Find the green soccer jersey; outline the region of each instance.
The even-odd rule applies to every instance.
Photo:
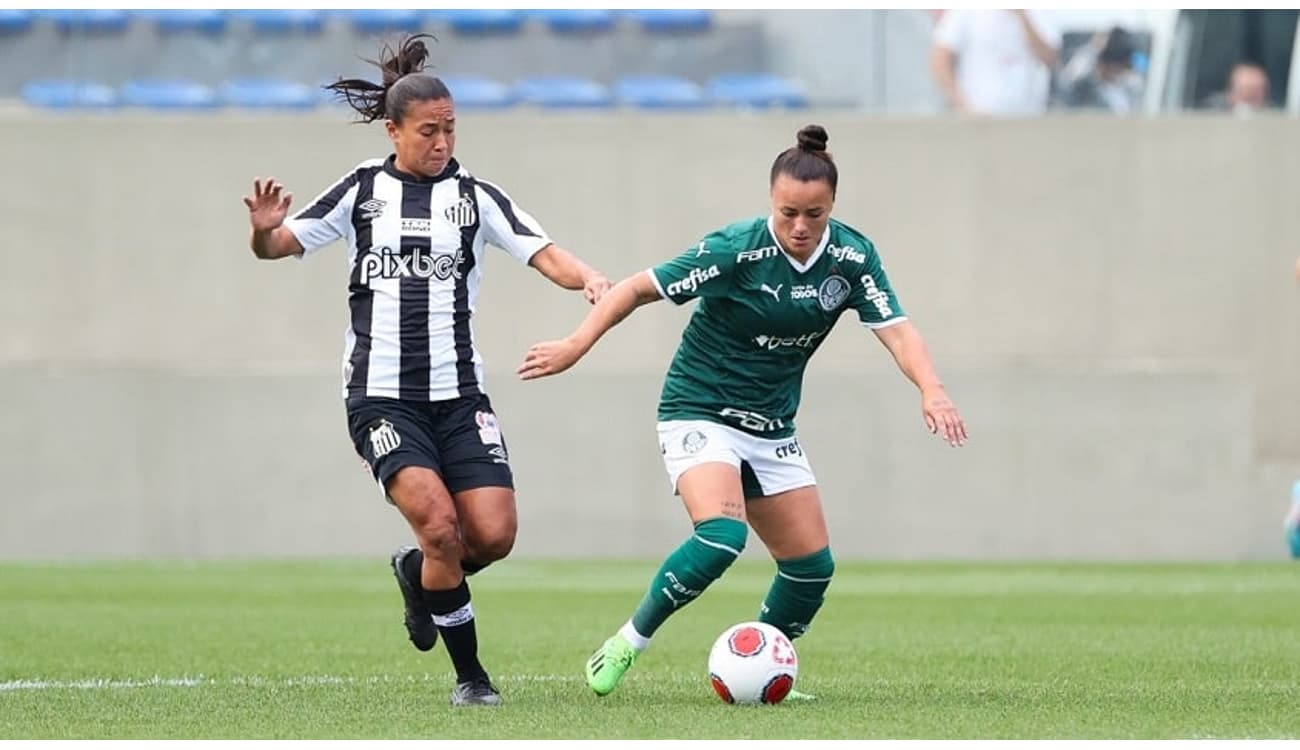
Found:
[[[805,366],[845,309],[853,309],[868,328],[882,328],[906,320],[871,241],[851,228],[833,219],[807,264],[801,264],[781,249],[768,219],[759,218],[730,225],[705,237],[698,245],[648,271],[661,295],[678,305],[697,297],[701,299],[685,330],[665,380],[658,411],[659,420],[703,419],[725,424],[758,436],[776,439],[793,435]]]

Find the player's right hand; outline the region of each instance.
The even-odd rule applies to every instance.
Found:
[[[574,365],[581,357],[583,353],[581,346],[570,338],[559,340],[543,342],[533,345],[527,352],[523,363],[516,371],[523,381],[560,373]]]
[[[257,178],[254,182],[254,193],[252,197],[245,196],[243,200],[250,213],[249,218],[254,231],[270,231],[282,225],[287,215],[292,197],[291,193],[284,192],[284,186],[278,183],[271,177],[264,182]]]

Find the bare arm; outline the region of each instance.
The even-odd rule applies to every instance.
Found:
[[[955,406],[948,397],[934,367],[927,345],[919,332],[911,322],[907,321],[873,331],[890,352],[902,372],[917,386],[921,393],[923,417],[930,432],[941,435],[953,447],[962,445],[967,438],[966,427]]]
[[[1057,50],[1038,30],[1026,10],[1014,10],[1013,12],[1020,22],[1031,50],[1036,58],[1050,69],[1054,69],[1058,61]]]
[[[536,253],[529,259],[529,264],[550,281],[563,288],[571,290],[583,290],[585,296],[589,302],[595,303],[609,291],[610,283],[604,275],[589,266],[570,252],[552,243]]]
[[[966,112],[969,108],[964,96],[957,85],[956,76],[956,55],[954,51],[936,43],[932,48],[930,59],[931,72],[937,85],[954,110],[960,112]]]
[[[269,178],[264,187],[260,179],[254,181],[254,194],[251,198],[246,196],[242,199],[248,208],[251,228],[250,247],[257,258],[270,260],[302,254],[303,249],[296,236],[283,225],[293,195],[283,191],[283,186]]]
[[[601,336],[628,316],[638,307],[661,298],[646,272],[640,272],[615,284],[595,305],[575,330],[564,339],[539,343],[530,348],[517,372],[522,379],[528,380],[560,373],[572,366],[591,349]]]

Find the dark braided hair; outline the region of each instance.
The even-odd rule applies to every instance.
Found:
[[[415,34],[404,37],[396,49],[385,43],[378,60],[365,60],[381,69],[382,85],[363,79],[341,79],[325,87],[359,114],[360,122],[367,123],[386,118],[400,125],[411,102],[451,99],[451,95],[444,82],[435,76],[423,72],[429,51],[422,39],[436,39],[428,34]]]
[[[812,124],[799,130],[797,136],[797,145],[787,149],[777,156],[772,166],[770,177],[770,186],[781,173],[803,182],[826,180],[832,191],[832,195],[836,194],[838,179],[838,171],[830,153],[826,151],[828,136],[824,126]]]

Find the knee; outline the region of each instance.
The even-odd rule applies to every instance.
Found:
[[[745,523],[728,517],[720,517],[706,520],[695,524],[694,537],[701,546],[702,555],[716,570],[706,571],[717,576],[733,563],[744,550],[747,539],[748,528]]]
[[[817,585],[824,590],[832,578],[835,570],[835,562],[828,546],[807,556],[776,562],[780,574],[794,582]]]
[[[516,538],[516,528],[512,523],[497,528],[486,534],[481,534],[472,539],[465,540],[467,558],[484,565],[503,559],[509,555],[513,548]]]

